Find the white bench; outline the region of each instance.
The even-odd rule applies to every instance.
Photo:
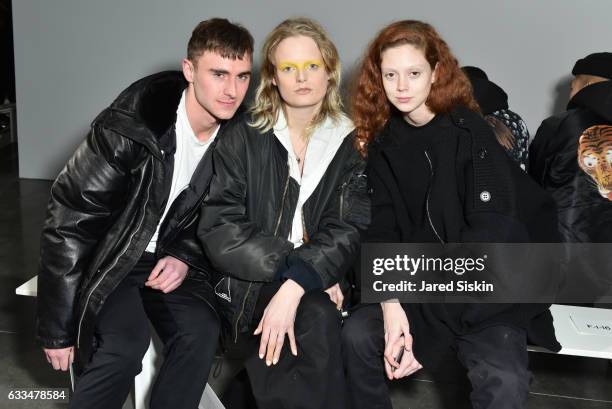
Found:
[[[550,309],[553,318],[556,337],[563,348],[557,354],[598,358],[612,359],[612,310],[608,309],[573,306],[553,304]],[[540,352],[551,352],[543,348],[530,346],[529,351]]]
[[[563,348],[556,354],[597,358],[612,359],[612,310],[606,309],[572,306],[553,304],[550,309],[553,318],[556,337]],[[149,390],[155,376],[156,370],[159,366],[159,361],[156,351],[161,351],[160,342],[156,336],[151,342],[150,346],[143,360],[143,370],[135,379],[134,392],[134,409],[145,409]],[[208,384],[199,405],[199,409],[224,409],[224,407]],[[16,289],[18,295],[37,296],[37,278],[36,276]],[[546,349],[534,346],[529,346],[528,351],[554,353]]]
[[[150,397],[150,389],[154,381],[156,373],[161,364],[161,357],[157,352],[162,350],[161,342],[153,329],[152,332],[153,336],[149,347],[142,361],[142,371],[134,378],[134,388],[132,394],[133,395],[134,409],[148,409],[147,403]],[[226,409],[208,384],[207,384],[199,405],[199,409]],[[30,296],[37,297],[37,276],[34,277],[15,289],[16,295]],[[72,367],[70,373],[72,386],[74,386]],[[127,401],[123,409],[132,408]]]

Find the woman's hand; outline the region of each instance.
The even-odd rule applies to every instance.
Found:
[[[390,380],[394,379],[398,379],[411,374],[422,368],[421,364],[415,359],[412,349],[412,337],[409,331],[409,323],[405,312],[398,300],[391,300],[381,303],[383,314],[385,337],[385,344],[384,361],[386,374]]]
[[[301,299],[304,293],[304,289],[294,281],[290,279],[283,283],[277,292],[272,298],[264,311],[263,317],[253,335],[261,335],[259,354],[260,359],[266,358],[266,365],[270,365],[278,363],[281,351],[284,343],[285,335],[288,336],[291,350],[294,356],[297,356],[297,347],[294,332],[294,323],[298,306]]]

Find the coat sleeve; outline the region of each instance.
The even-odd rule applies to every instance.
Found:
[[[108,228],[115,211],[119,208],[129,183],[129,167],[134,143],[128,139],[94,125],[88,135],[67,163],[52,186],[46,219],[41,235],[38,283],[37,338],[46,348],[62,348],[74,345],[76,328],[74,315],[76,298],[83,274],[88,267],[92,253],[100,239]]]
[[[272,281],[275,277],[279,267],[293,247],[292,243],[288,240],[263,231],[246,213],[247,187],[247,161],[242,130],[237,128],[229,131],[223,140],[219,141],[213,155],[214,174],[208,195],[202,207],[198,229],[198,236],[210,261],[218,271],[248,281]]]
[[[538,129],[534,138],[529,148],[529,163],[528,172],[537,183],[542,185],[550,167],[552,159],[551,145],[554,141],[559,125],[559,121],[555,118],[549,118],[543,122]]]
[[[307,291],[319,288],[328,288],[340,281],[351,266],[359,253],[361,234],[368,226],[370,219],[370,200],[367,193],[367,181],[364,171],[364,161],[360,161],[342,178],[340,187],[333,193],[327,202],[316,232],[309,237],[307,242],[291,252],[284,267],[279,274],[284,278],[290,278],[297,282]]]
[[[163,250],[158,256],[171,256],[182,261],[190,267],[199,271],[210,272],[210,268],[208,260],[204,252],[201,242],[198,237],[197,230],[200,212],[191,215],[186,223],[176,235],[171,242],[166,245]]]

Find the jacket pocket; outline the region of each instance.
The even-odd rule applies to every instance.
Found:
[[[253,283],[234,278],[229,276],[216,274],[216,277],[211,281],[215,284],[213,287],[222,324],[222,338],[225,342],[231,340],[235,342],[238,333],[246,331],[249,325],[257,295],[250,291]]]
[[[367,176],[363,173],[354,173],[348,181],[341,186],[340,203],[340,218],[347,222],[358,226],[359,228],[364,229],[369,225],[371,217],[370,200],[368,189]]]

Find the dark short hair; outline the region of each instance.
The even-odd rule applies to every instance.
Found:
[[[247,52],[250,58],[253,55],[254,41],[252,36],[247,29],[238,24],[232,23],[226,19],[220,18],[213,18],[201,22],[196,26],[188,43],[187,54],[187,58],[195,64],[198,58],[206,51],[214,52],[220,55],[224,58],[238,59],[242,59]]]

